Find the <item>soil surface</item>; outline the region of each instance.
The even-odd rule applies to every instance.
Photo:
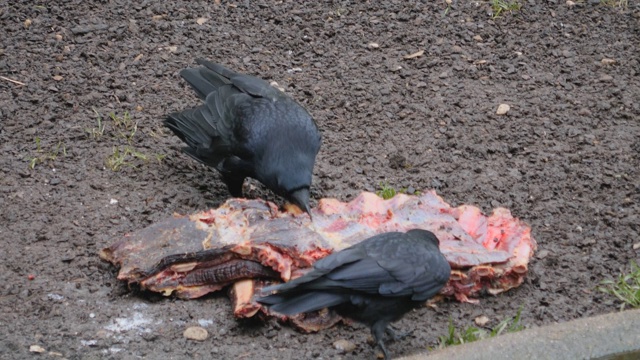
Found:
[[[88,1],[4,2],[0,7],[0,185],[0,358],[29,358],[31,348],[49,358],[87,359],[180,358],[294,359],[374,358],[366,327],[341,325],[315,334],[302,334],[281,324],[234,320],[225,293],[188,301],[129,290],[115,279],[116,269],[98,258],[98,251],[124,235],[175,213],[189,213],[220,205],[229,195],[216,173],[179,153],[180,141],[160,126],[165,115],[200,103],[177,73],[200,56],[278,83],[313,114],[324,136],[315,171],[313,196],[349,200],[363,190],[376,190],[382,182],[408,190],[433,188],[452,205],[475,204],[487,212],[502,205],[530,224],[539,246],[525,284],[504,294],[483,298],[478,305],[447,302],[407,314],[396,326],[413,332],[404,340],[387,344],[392,355],[408,355],[437,345],[438,337],[446,334],[449,318],[456,327],[469,326],[478,315],[487,315],[491,327],[522,309],[522,324],[536,326],[618,311],[619,302],[595,289],[601,280],[615,277],[640,255],[640,188],[640,7],[631,0],[627,9],[599,5],[597,1],[578,1],[571,7],[563,1],[523,2],[522,10],[493,18],[487,1],[454,1],[448,9],[445,1],[324,2],[274,1]],[[210,337],[198,343],[182,336],[189,325],[206,328]],[[344,355],[332,345],[339,339],[354,343],[355,350]],[[248,195],[275,198],[254,181]],[[507,115],[495,115],[499,104],[510,105]]]

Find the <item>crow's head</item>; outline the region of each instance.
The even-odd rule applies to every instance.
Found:
[[[270,140],[265,148],[255,160],[256,168],[256,178],[277,194],[283,197],[290,203],[310,215],[309,197],[316,156],[319,151],[321,141],[320,136],[316,131],[302,131],[294,127],[286,129],[281,136],[271,136]]]
[[[313,168],[315,160],[315,154],[310,155],[290,152],[278,154],[281,156],[273,157],[262,166],[260,166],[257,174],[257,179],[275,193],[283,197],[290,203],[299,208],[300,210],[310,214],[310,209],[309,202]]]
[[[288,193],[284,196],[288,201],[299,208],[300,210],[305,212],[311,216],[309,204],[310,192],[308,187],[304,187],[293,191]]]
[[[264,184],[277,194],[285,198],[288,203],[295,206],[301,211],[305,212],[311,216],[309,203],[310,199],[311,169],[296,168],[296,170],[281,173],[276,175],[273,181],[266,180]],[[293,213],[297,213],[295,209]]]

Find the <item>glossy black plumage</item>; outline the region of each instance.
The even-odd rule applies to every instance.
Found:
[[[447,261],[439,250],[439,241],[432,232],[416,229],[405,233],[395,232],[379,234],[346,249],[328,256],[315,263],[313,269],[305,275],[285,283],[265,288],[262,293],[267,295],[256,300],[266,305],[273,311],[286,315],[291,315],[318,310],[324,308],[332,308],[341,315],[363,323],[370,327],[375,340],[387,358],[388,354],[382,339],[390,323],[400,319],[405,313],[419,306],[439,292],[449,279],[451,270]]]
[[[202,106],[169,115],[163,123],[188,145],[182,150],[193,158],[219,171],[232,196],[242,198],[242,184],[246,177],[255,178],[277,194],[309,213],[309,193],[315,159],[321,145],[321,137],[316,124],[307,111],[294,100],[265,81],[256,77],[236,73],[220,65],[200,59],[196,62],[204,67],[184,69],[180,73],[204,102]]]

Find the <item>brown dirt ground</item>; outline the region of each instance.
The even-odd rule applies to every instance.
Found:
[[[488,2],[454,1],[448,12],[444,1],[407,2],[403,1],[370,2],[226,1],[86,1],[4,2],[0,7],[0,75],[27,84],[22,86],[0,78],[0,280],[0,358],[28,358],[30,345],[39,344],[49,356],[73,359],[194,358],[256,358],[275,359],[372,357],[365,327],[340,326],[309,336],[277,324],[234,320],[224,293],[191,302],[129,291],[115,280],[115,268],[99,260],[97,252],[126,233],[144,227],[175,212],[188,213],[218,205],[229,196],[217,175],[178,152],[179,140],[160,128],[164,115],[199,103],[177,74],[200,56],[279,83],[314,115],[325,137],[315,172],[313,196],[347,200],[363,190],[375,190],[383,180],[396,187],[432,188],[454,205],[475,204],[487,211],[502,205],[531,224],[540,247],[524,286],[495,297],[483,298],[479,305],[450,302],[413,312],[396,325],[415,332],[405,340],[388,344],[393,355],[407,355],[437,344],[438,335],[444,335],[450,318],[456,326],[469,326],[477,315],[489,316],[491,326],[523,307],[522,322],[531,327],[616,311],[618,302],[594,289],[601,280],[614,277],[640,254],[632,245],[640,240],[640,6],[621,9],[582,1],[570,8],[563,1],[525,2],[522,11],[492,19]],[[119,172],[104,166],[116,148],[123,154],[127,147],[148,156],[147,162],[129,154]],[[185,327],[200,324],[211,334],[206,341],[196,343],[182,338]],[[128,111],[137,126],[135,136],[108,117],[111,111],[121,118]],[[332,345],[337,338],[354,342],[357,349],[343,356]],[[103,118],[104,134],[94,139],[86,131],[97,127],[97,113]],[[500,102],[512,106],[506,117],[494,114]],[[254,195],[273,198],[257,185]],[[411,59],[402,58],[421,49],[424,55]]]

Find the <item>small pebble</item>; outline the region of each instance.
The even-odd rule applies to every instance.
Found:
[[[421,50],[414,53],[410,54],[404,56],[404,59],[411,59],[419,57],[423,55],[425,51],[423,50]]]
[[[539,259],[543,259],[547,256],[549,255],[549,251],[545,249],[544,249],[540,251],[539,251],[536,257]]]
[[[31,345],[29,349],[30,352],[37,353],[41,353],[45,352],[45,349],[42,347],[38,345]]]
[[[486,325],[489,321],[489,319],[487,316],[483,315],[482,315],[475,318],[474,321],[477,326],[481,326],[482,327]]]
[[[500,104],[496,112],[497,115],[503,115],[507,113],[510,109],[510,106],[506,104]]]
[[[613,77],[609,75],[602,75],[599,80],[602,82],[608,82],[613,80]]]
[[[578,115],[586,116],[590,116],[592,114],[590,110],[587,108],[582,108],[578,110]]]
[[[602,64],[605,65],[611,65],[616,63],[616,60],[607,58],[603,58],[601,61]]]
[[[191,340],[202,341],[203,341],[208,338],[208,333],[206,329],[202,328],[203,327],[193,326],[195,327],[190,327],[185,330],[183,334],[184,337]]]
[[[334,342],[333,345],[335,348],[343,353],[348,353],[353,351],[356,347],[354,343],[350,341],[343,339],[341,339]]]

